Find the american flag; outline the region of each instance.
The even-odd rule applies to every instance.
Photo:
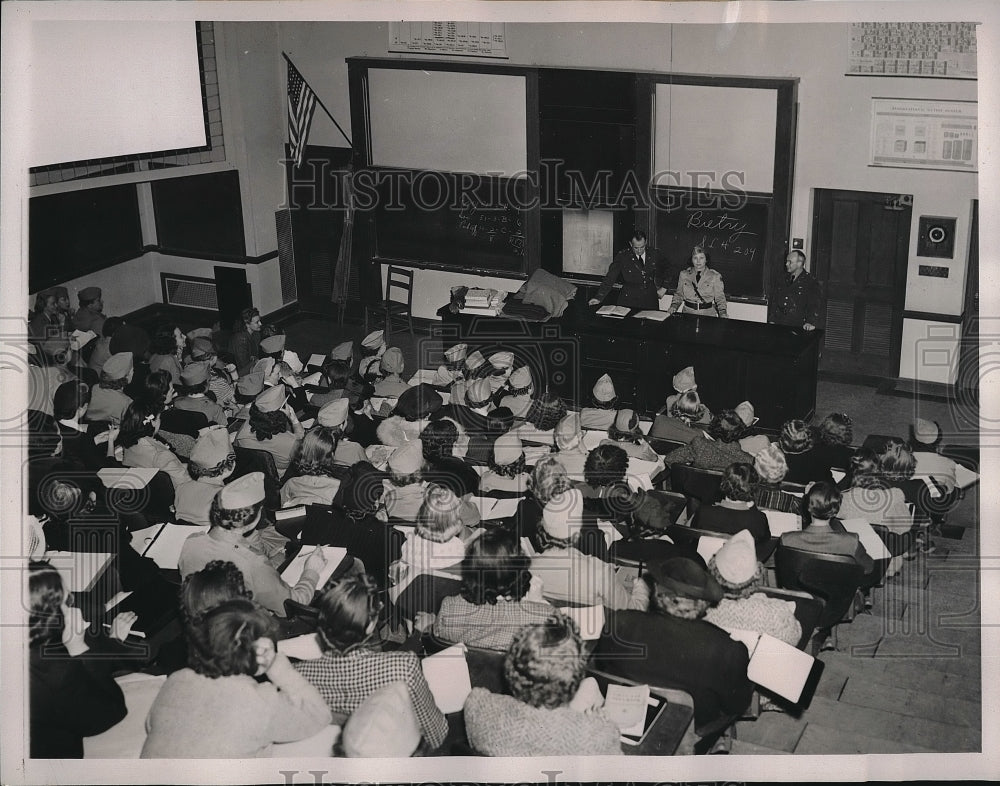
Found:
[[[316,105],[316,96],[293,64],[288,62],[287,82],[288,98],[288,131],[291,154],[296,167],[301,165],[310,126]]]

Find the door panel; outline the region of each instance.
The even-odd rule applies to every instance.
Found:
[[[825,288],[826,300],[822,321],[826,332],[820,366],[822,370],[840,371],[871,376],[894,377],[898,371],[911,212],[894,194],[816,189],[813,221],[814,253],[811,268]]]

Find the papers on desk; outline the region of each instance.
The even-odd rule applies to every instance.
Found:
[[[662,460],[654,461],[648,461],[633,457],[629,457],[626,480],[629,486],[636,490],[653,490],[652,477],[664,469],[664,465]]]
[[[642,310],[633,315],[635,318],[652,320],[655,321],[663,321],[667,319],[669,315],[668,312],[657,310]]]
[[[92,589],[113,558],[113,554],[100,552],[81,552],[47,551],[43,557],[60,573],[65,590],[69,592],[86,592]]]
[[[70,342],[71,348],[78,351],[97,338],[96,332],[90,330],[86,331],[74,330],[70,335]]]
[[[779,695],[794,703],[799,701],[816,659],[807,653],[772,636],[754,631],[738,630],[729,630],[730,635],[734,640],[741,641],[747,648],[750,655],[747,672],[750,681]]]
[[[868,521],[861,519],[849,519],[841,521],[846,531],[857,534],[861,543],[865,550],[873,560],[890,559],[891,555],[883,541],[873,529]]]
[[[783,511],[763,510],[768,522],[768,526],[772,537],[779,537],[783,534],[790,532],[801,530],[801,517],[797,514]]]
[[[616,318],[624,318],[630,313],[631,309],[623,306],[616,305],[614,306],[609,305],[598,308],[595,314],[602,316]]]
[[[209,525],[190,526],[167,522],[132,532],[131,547],[142,556],[150,558],[162,569],[170,570],[177,569],[180,553],[187,538],[193,534],[208,532]]]
[[[300,421],[300,425],[307,430],[311,428],[315,425],[315,418],[308,418],[308,419]]]
[[[97,474],[106,488],[136,490],[145,488],[157,473],[159,469],[138,467],[132,468],[107,467],[98,470]]]
[[[842,479],[846,476],[845,472],[840,470],[831,468],[831,474],[835,483],[839,484]]]
[[[559,610],[576,622],[582,639],[586,641],[599,639],[605,622],[604,605],[595,605],[580,607],[559,607]]]
[[[439,710],[444,714],[461,711],[465,701],[472,689],[471,680],[464,644],[459,643],[433,655],[424,658],[421,662],[423,672]]]
[[[316,637],[316,633],[312,633],[277,641],[277,650],[290,658],[301,660],[314,660],[320,658],[323,654]]]
[[[321,383],[321,372],[317,371],[303,378],[302,381],[303,385],[310,385],[319,386]]]
[[[300,517],[306,515],[306,508],[304,504],[292,507],[279,509],[274,511],[275,521],[283,521]]]
[[[469,501],[479,510],[482,521],[506,518],[514,515],[521,498],[520,497],[508,498],[502,498],[482,497],[472,496]]]
[[[288,565],[281,574],[282,579],[290,586],[294,586],[301,578],[307,558],[317,549],[321,549],[326,557],[327,562],[320,574],[316,587],[318,589],[322,587],[340,564],[347,556],[347,548],[326,545],[312,548],[307,546],[302,548],[299,553]]]
[[[311,355],[306,363],[306,367],[313,367],[319,369],[322,367],[326,359],[325,355],[319,353],[315,353]]]
[[[646,710],[650,697],[649,685],[628,686],[609,682],[606,688],[605,699],[601,714],[619,728],[622,734],[627,734],[631,736],[641,736],[646,715]]]
[[[120,591],[105,603],[105,613],[109,612],[116,607],[123,601],[133,594],[132,591]]]
[[[727,538],[704,535],[699,538],[696,550],[707,564],[710,560],[722,547],[727,542]]]

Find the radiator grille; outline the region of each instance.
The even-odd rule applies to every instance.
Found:
[[[827,306],[825,341],[825,347],[832,350],[852,351],[853,320],[853,304],[849,301],[843,301],[829,300]]]
[[[216,311],[218,310],[217,292],[215,282],[209,279],[172,278],[164,275],[164,288],[167,304]]]
[[[892,308],[891,304],[873,303],[867,303],[865,311],[863,346],[864,353],[882,357],[888,357],[890,353],[890,347],[892,320]]]
[[[290,209],[276,211],[276,229],[278,242],[280,283],[282,300],[283,305],[297,300],[297,290],[295,264],[295,251],[292,227],[292,219]]]

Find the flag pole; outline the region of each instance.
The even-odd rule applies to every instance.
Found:
[[[327,108],[319,96],[313,91],[317,102],[334,124],[338,130],[347,142],[353,149],[353,143]],[[298,70],[297,68],[286,53],[282,51],[282,55],[287,62],[289,64]]]

